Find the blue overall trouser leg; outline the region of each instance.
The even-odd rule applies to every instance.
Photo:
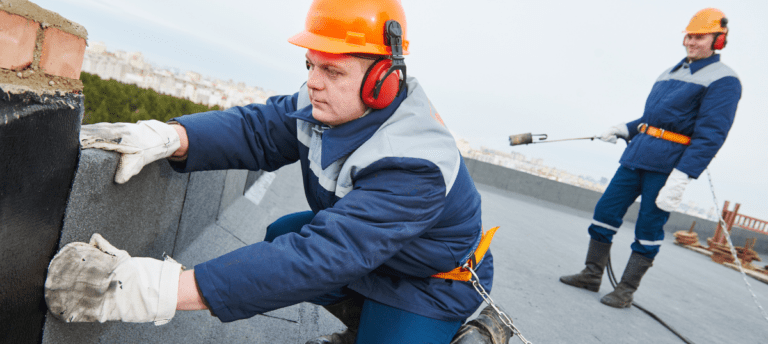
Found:
[[[623,222],[623,218],[629,207],[641,195],[640,209],[635,229],[635,239],[631,247],[633,251],[650,259],[654,259],[664,238],[663,227],[669,217],[669,213],[658,208],[655,203],[656,197],[667,180],[668,174],[628,168],[620,166],[605,192],[596,205],[592,223],[588,230],[590,235],[593,240],[604,243],[611,243],[613,237]]]
[[[363,302],[357,335],[356,343],[377,344],[412,343],[449,343],[464,321],[447,321],[437,320],[385,305],[367,298],[363,298]],[[268,226],[264,240],[270,242],[278,236],[294,232],[298,233],[304,225],[309,224],[314,217],[314,212],[306,211],[283,216]],[[351,298],[360,297],[357,293],[347,288],[342,288],[308,301],[323,306],[329,306]]]

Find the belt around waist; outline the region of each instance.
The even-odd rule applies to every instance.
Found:
[[[648,125],[645,123],[641,123],[638,127],[638,131],[647,135],[673,142],[685,145],[690,145],[690,137],[680,134],[668,131]]]

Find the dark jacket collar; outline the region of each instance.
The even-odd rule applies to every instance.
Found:
[[[688,65],[690,69],[692,74],[696,73],[699,70],[713,63],[720,61],[720,54],[714,54],[711,56],[703,59],[697,60],[689,64],[687,61],[688,59],[687,57],[683,58],[678,64],[674,66],[670,72],[674,72],[684,65]]]
[[[292,113],[288,114],[288,116],[309,122],[318,125],[323,126],[325,129],[322,134],[322,146],[321,167],[324,169],[337,160],[343,157],[358,148],[371,137],[379,128],[395,111],[406,97],[407,93],[407,89],[403,89],[400,93],[393,101],[390,105],[385,108],[373,111],[362,117],[335,127],[329,127],[323,124],[312,117],[312,107],[311,105]]]

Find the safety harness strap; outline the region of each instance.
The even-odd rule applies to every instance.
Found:
[[[685,145],[690,145],[690,137],[680,134],[668,131],[648,125],[645,123],[641,123],[638,127],[639,132],[658,138],[669,141]]]
[[[480,261],[481,262],[489,247],[496,231],[500,227],[496,226],[483,233],[479,244],[473,255],[471,255],[466,264],[474,269]],[[470,281],[472,275],[470,271],[460,266],[448,272],[444,272],[438,273],[430,277],[463,281]]]

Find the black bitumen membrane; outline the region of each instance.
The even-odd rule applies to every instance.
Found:
[[[78,136],[83,108],[83,95],[72,94],[41,95],[35,92],[12,93],[6,85],[0,84],[0,343],[20,343],[37,342],[41,335],[41,327],[47,312],[42,302],[46,268],[56,250],[69,192],[77,165],[78,147]]]
[[[605,277],[599,293],[567,286],[558,281],[559,276],[579,272],[583,266],[589,239],[587,228],[591,220],[591,213],[477,183],[481,195],[484,227],[501,226],[491,246],[495,263],[495,279],[491,296],[510,316],[527,339],[534,343],[684,343],[681,339],[638,308],[616,309],[600,304],[599,299],[613,289]],[[673,244],[673,237],[667,233],[660,253],[644,278],[635,296],[635,302],[652,312],[694,343],[768,343],[768,323],[756,305],[740,273],[711,261],[708,257]],[[302,343],[319,335],[341,330],[344,326],[319,306],[304,303],[224,325],[206,312],[181,312],[167,325],[113,323],[101,324],[67,324],[49,321],[46,326],[46,343],[263,343]],[[220,216],[175,253],[175,258],[188,267],[262,239],[267,225],[283,215],[309,209],[304,197],[299,166],[295,164],[278,170],[258,205],[243,197],[236,198]],[[619,279],[631,252],[630,247],[634,237],[634,223],[625,223],[615,237],[612,253],[614,271]],[[761,306],[768,307],[768,284],[746,277]],[[509,343],[520,343],[514,337]]]

